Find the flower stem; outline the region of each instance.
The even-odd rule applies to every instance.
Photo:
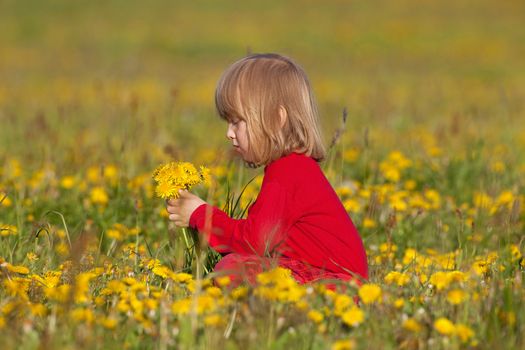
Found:
[[[183,233],[183,237],[185,242],[186,247],[189,251],[191,249],[189,240],[188,235],[187,228],[183,227],[182,229]]]

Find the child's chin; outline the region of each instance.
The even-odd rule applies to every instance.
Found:
[[[251,158],[247,157],[243,156],[245,155],[240,154],[240,156],[243,160],[245,163],[249,165],[249,167],[255,168],[256,167],[254,162]]]
[[[243,150],[238,147],[237,147],[234,148],[236,154],[237,153],[243,160],[248,162],[249,161],[248,158]]]

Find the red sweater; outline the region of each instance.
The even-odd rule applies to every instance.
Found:
[[[302,154],[292,153],[269,164],[264,168],[265,173],[260,192],[256,200],[248,210],[247,219],[233,219],[216,207],[206,204],[201,205],[191,214],[190,225],[206,235],[210,246],[222,253],[253,254],[261,256],[278,254],[283,257],[331,272],[346,274],[350,271],[364,278],[368,277],[367,259],[361,238],[337,195],[315,160]]]

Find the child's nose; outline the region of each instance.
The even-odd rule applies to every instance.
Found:
[[[235,138],[235,134],[232,129],[232,126],[230,125],[228,125],[227,134],[226,132],[226,137],[231,140],[233,140]]]

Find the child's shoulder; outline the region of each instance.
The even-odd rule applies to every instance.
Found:
[[[315,171],[320,170],[318,163],[312,158],[304,154],[294,152],[288,155],[282,157],[274,161],[265,167],[265,176],[273,176],[283,174],[291,175],[293,174],[302,173],[306,171]]]

